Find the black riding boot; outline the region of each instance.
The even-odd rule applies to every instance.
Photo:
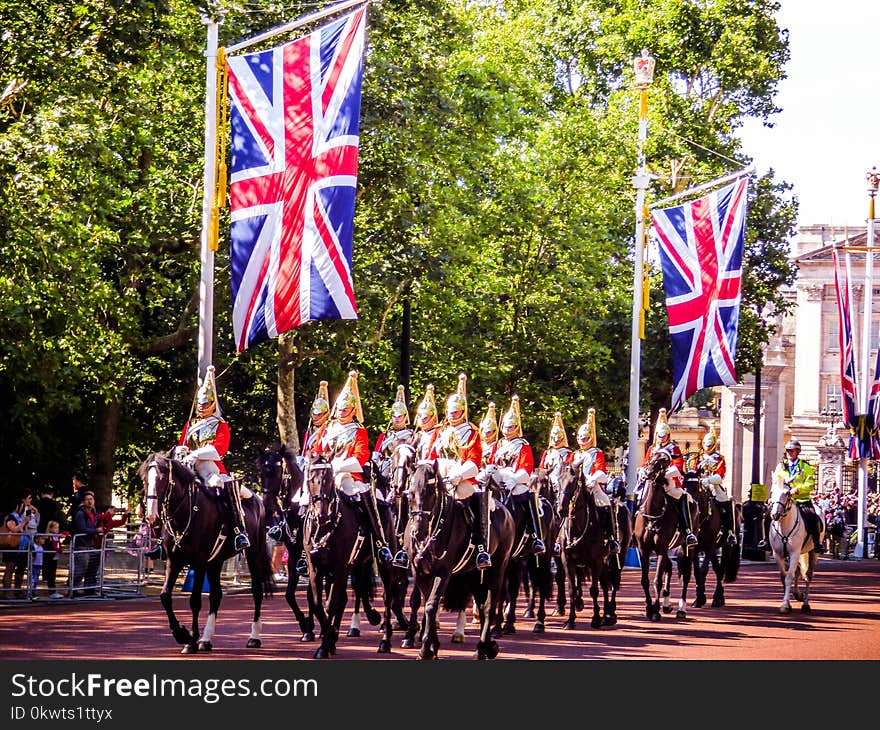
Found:
[[[602,520],[605,536],[611,553],[615,554],[620,552],[620,544],[616,537],[614,508],[613,505],[608,507],[600,507],[599,510],[602,516]]]
[[[541,527],[539,518],[538,495],[534,492],[529,494],[529,498],[527,504],[527,513],[530,523],[532,539],[530,554],[537,555],[543,554],[546,550],[545,544],[541,538]]]
[[[696,545],[698,540],[692,529],[690,522],[691,515],[690,514],[688,499],[686,493],[678,500],[679,514],[679,528],[685,533],[685,546],[690,547]]]
[[[738,541],[734,528],[733,505],[733,501],[723,502],[716,502],[720,508],[721,524],[721,529],[727,535],[726,540],[727,544],[734,547]]]
[[[813,540],[814,544],[814,549],[817,554],[825,554],[825,547],[823,541],[820,540],[820,524],[818,515],[814,512],[808,510],[807,523],[809,533]]]
[[[230,505],[231,523],[231,527],[234,537],[234,549],[238,552],[250,547],[250,541],[246,532],[244,516],[239,494],[239,486],[237,481],[233,480],[228,480],[224,482],[224,489]]]
[[[378,506],[372,491],[366,491],[361,494],[361,503],[366,519],[366,526],[372,535],[377,557],[380,563],[388,565],[392,560],[392,555],[385,539],[378,510]]]
[[[470,497],[469,502],[474,517],[472,529],[472,540],[477,549],[476,562],[476,567],[481,570],[491,567],[491,558],[486,547],[488,540],[489,507],[488,502],[489,494],[488,490],[476,493]]]

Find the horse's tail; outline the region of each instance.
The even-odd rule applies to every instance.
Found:
[[[473,597],[466,573],[456,573],[451,576],[443,597],[443,606],[444,610],[457,613],[470,607]]]
[[[732,583],[736,581],[740,564],[740,545],[726,545],[722,550],[722,555],[724,562],[724,570],[723,581],[726,583]]]
[[[352,588],[356,596],[371,602],[375,596],[375,587],[373,577],[373,565],[372,560],[368,561],[363,561],[354,565],[350,571]]]
[[[261,518],[258,525],[256,544],[249,549],[247,556],[253,584],[260,586],[263,598],[269,597],[274,594],[276,587],[271,559],[268,546],[264,522]]]

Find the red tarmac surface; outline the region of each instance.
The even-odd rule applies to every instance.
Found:
[[[563,617],[548,617],[546,634],[532,634],[533,620],[518,619],[517,634],[499,639],[501,659],[859,660],[880,660],[880,560],[836,560],[821,558],[811,592],[812,614],[803,614],[796,602],[790,615],[778,614],[782,594],[775,563],[743,563],[737,582],[726,586],[726,607],[688,608],[687,619],[679,620],[669,613],[656,625],[646,621],[638,568],[625,568],[618,604],[618,625],[593,631],[589,625],[589,612],[579,612],[576,630],[562,631]],[[0,649],[5,659],[169,659],[194,660],[180,655],[157,598],[79,602],[38,600],[26,605],[0,606]],[[213,652],[196,655],[205,659],[310,659],[317,643],[300,643],[300,633],[283,597],[283,584],[279,593],[264,602],[262,650],[245,650],[251,613],[249,593],[226,594],[220,610]],[[416,659],[417,651],[400,649],[401,633],[395,632],[391,654],[376,654],[380,634],[363,619],[360,638],[347,638],[348,613],[337,648],[336,659]],[[477,628],[469,624],[464,645],[450,643],[454,616],[442,614],[440,659],[471,659],[475,647]],[[187,594],[177,596],[174,606],[183,625],[190,623]],[[207,600],[203,602],[201,626],[207,616]],[[298,593],[306,601],[303,586]]]

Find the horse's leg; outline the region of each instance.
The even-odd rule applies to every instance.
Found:
[[[804,583],[803,588],[802,606],[801,610],[805,613],[811,613],[812,611],[809,601],[809,590],[812,579],[815,566],[817,560],[815,551],[811,551],[806,554],[801,555],[800,560],[800,570],[802,571]]]
[[[189,601],[192,618],[191,629],[191,639],[184,647],[181,653],[186,654],[196,653],[198,651],[199,629],[199,622],[198,622],[202,601],[202,594],[206,571],[205,566],[197,566],[193,568],[193,585]]]
[[[463,643],[465,638],[465,630],[467,622],[467,613],[465,609],[458,611],[456,622],[455,628],[454,628],[451,640],[452,643]]]
[[[528,558],[524,581],[524,589],[527,596],[528,596],[526,608],[523,614],[523,618],[535,618],[535,613],[536,603],[541,590],[540,586],[537,585],[535,575],[531,569],[531,558]],[[536,556],[534,558],[537,563],[542,556]]]
[[[782,581],[784,586],[784,591],[783,600],[779,610],[780,614],[789,614],[791,611],[791,601],[792,589],[795,574],[798,569],[798,558],[794,555],[789,553],[788,560],[788,564],[787,568],[783,565]]]
[[[422,592],[418,580],[414,579],[410,595],[409,605],[410,609],[410,616],[407,622],[406,634],[401,644],[401,648],[413,648],[416,644],[416,636],[420,629],[419,614],[422,598]]]
[[[322,585],[324,581],[324,576],[316,572],[315,568],[310,567],[310,579],[311,589],[309,593],[309,602],[310,612],[316,617],[321,630],[321,645],[316,649],[313,658],[330,658],[331,653],[326,647],[334,630],[324,606]]]
[[[707,549],[702,560],[698,551],[694,557],[693,575],[695,586],[695,599],[691,605],[696,608],[702,607],[706,604],[707,600],[705,589],[705,584],[708,573],[709,562],[712,551]]]
[[[725,602],[723,582],[723,578],[725,571],[725,566],[719,558],[716,552],[712,551],[707,555],[716,578],[716,585],[713,594],[713,599],[711,603],[711,607],[716,608],[724,606]],[[732,549],[738,550],[740,546],[733,546]],[[705,572],[708,573],[708,567]]]
[[[379,574],[383,587],[383,604],[384,608],[382,625],[381,630],[382,635],[378,649],[378,653],[389,653],[391,649],[391,638],[393,630],[392,613],[392,605],[396,598],[393,572],[393,568],[383,566],[379,568]]]
[[[296,599],[296,592],[299,582],[299,576],[294,569],[289,571],[288,583],[285,592],[285,599],[294,614],[301,632],[301,641],[305,642],[310,641],[314,641],[314,623],[311,616],[306,616],[305,612],[300,608]],[[290,551],[288,551],[289,556],[294,554]]]
[[[660,620],[659,609],[659,605],[655,610],[655,604],[652,592],[652,584],[649,572],[649,566],[650,554],[643,547],[639,546],[641,573],[641,584],[645,598],[646,608],[646,618],[650,621],[655,622]]]
[[[354,594],[354,604],[350,623],[350,627],[347,635],[350,637],[360,637],[360,609],[362,597],[361,592],[361,587],[359,583],[359,571],[356,569],[352,571],[352,586]]]
[[[273,584],[272,580],[273,572],[271,561],[266,545],[255,540],[256,544],[247,549],[246,558],[251,579],[251,592],[254,608],[249,637],[246,643],[246,649],[261,648],[262,644],[261,637],[262,624],[261,617],[262,602],[265,595],[271,591]]]
[[[523,582],[523,560],[516,559],[510,563],[506,584],[507,605],[503,612],[503,626],[501,630],[501,634],[515,634],[516,630],[515,626],[517,597]]]
[[[591,577],[590,587],[589,591],[593,606],[593,612],[590,624],[593,629],[597,629],[602,626],[602,622],[598,599],[599,591],[599,574],[601,570],[601,564],[597,565],[595,559],[590,569]]]
[[[192,637],[188,629],[182,626],[174,613],[172,601],[173,590],[183,566],[182,559],[172,554],[166,562],[166,570],[164,583],[160,593],[160,602],[165,610],[174,639],[182,646],[191,643]]]
[[[576,622],[576,610],[578,586],[578,578],[574,559],[569,555],[566,554],[563,559],[564,568],[566,576],[569,598],[569,612],[567,620],[563,625],[563,630],[569,630],[574,629]]]
[[[662,579],[662,583],[658,583],[658,591],[662,596],[662,609],[664,613],[671,613],[672,609],[670,602],[671,587],[672,567],[672,562],[669,558],[667,553],[662,558],[658,558],[658,577]]]
[[[553,614],[555,616],[564,614],[566,606],[566,578],[564,569],[562,563],[561,557],[554,557],[554,561],[556,568],[554,576],[554,580],[556,588],[556,607]]]
[[[440,646],[437,624],[437,615],[440,603],[449,577],[437,576],[433,580],[432,587],[426,600],[424,610],[426,625],[426,633],[420,653],[420,659],[436,659]]]
[[[213,648],[213,638],[216,628],[216,621],[222,599],[221,573],[222,569],[222,562],[209,564],[206,569],[206,573],[209,587],[209,612],[204,631],[201,636],[198,642],[198,651],[211,651]]]
[[[676,618],[682,619],[686,619],[687,599],[687,593],[693,569],[694,560],[698,559],[698,555],[689,558],[686,551],[678,564],[681,584],[681,592]]]

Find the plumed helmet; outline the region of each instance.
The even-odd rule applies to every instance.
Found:
[[[661,408],[659,412],[655,428],[654,437],[654,443],[659,445],[664,438],[671,435],[671,430],[667,418],[667,412],[665,408]]]
[[[555,445],[557,441],[562,440],[565,446],[568,447],[568,440],[563,421],[561,412],[555,412],[553,421],[550,428],[548,444],[551,447]]]
[[[795,438],[791,438],[785,445],[785,451],[791,450],[795,450],[800,451],[801,449],[801,443]]]
[[[710,429],[708,433],[704,435],[702,442],[703,450],[709,453],[714,452],[717,448],[718,444],[718,440],[714,424],[714,422],[710,424]]]
[[[577,437],[579,443],[588,443],[593,446],[597,446],[596,431],[596,413],[595,408],[589,408],[586,422],[578,428]]]
[[[424,397],[417,409],[417,417],[419,422],[424,418],[431,415],[437,417],[437,410],[434,398],[434,385],[428,383]]]
[[[358,386],[358,378],[359,374],[357,370],[353,370],[349,372],[346,383],[336,399],[331,416],[337,416],[340,411],[352,407],[355,409],[355,419],[362,424],[363,416]]]
[[[480,432],[497,432],[498,426],[496,412],[496,404],[493,402],[489,402],[486,413],[480,423]]]
[[[460,411],[464,411],[464,419],[468,421],[468,414],[466,392],[467,375],[461,372],[458,377],[458,383],[456,391],[447,398],[446,405],[446,415]]]
[[[220,416],[221,412],[217,396],[215,376],[215,367],[211,365],[207,367],[204,380],[198,390],[196,396],[197,407],[199,411],[210,405],[215,406],[215,415]]]
[[[395,402],[391,405],[390,415],[392,419],[402,416],[406,417],[406,423],[409,424],[409,414],[406,402],[405,386],[401,384],[402,385],[398,385],[396,398]]]
[[[522,429],[520,411],[520,404],[519,395],[513,394],[510,405],[502,420],[502,430],[507,431],[510,427],[515,427],[517,435],[522,435]]]
[[[311,413],[314,415],[319,415],[325,413],[329,413],[330,409],[328,390],[328,381],[322,380],[319,385],[318,393],[311,407]]]

